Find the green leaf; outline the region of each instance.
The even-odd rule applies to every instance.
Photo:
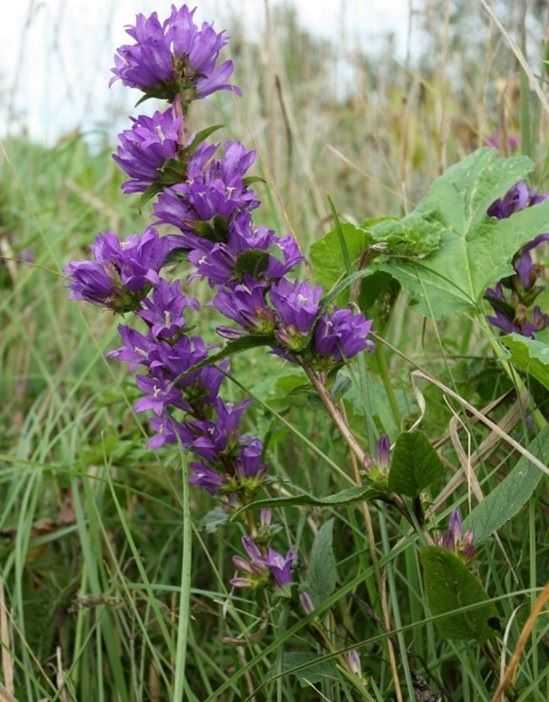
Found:
[[[370,236],[366,230],[348,223],[340,223],[340,235],[336,227],[310,246],[309,256],[314,281],[328,290],[334,286],[346,271],[345,261],[340,239],[341,234],[352,266],[356,266],[362,254],[366,249],[371,240]]]
[[[472,530],[475,545],[486,541],[489,537],[517,514],[528,501],[542,479],[543,475],[539,468],[531,464],[526,456],[522,456],[512,470],[483,501],[476,506],[463,522],[463,530]],[[528,451],[543,461],[549,454],[549,427],[545,427],[527,447]]]
[[[326,661],[316,662],[318,654],[311,652],[283,652],[282,663],[282,672],[292,674],[292,669],[310,663],[307,667],[294,673],[302,687],[308,687],[312,684],[316,685],[328,679],[338,679],[339,675],[337,668],[334,661]]]
[[[414,211],[416,215],[432,218],[432,213],[437,212],[437,219],[441,224],[441,245],[435,253],[420,261],[400,259],[376,262],[376,267],[393,275],[418,300],[420,311],[427,316],[441,318],[460,312],[476,312],[486,289],[496,281],[512,273],[511,259],[518,249],[542,231],[549,229],[549,201],[526,209],[499,221],[486,215],[486,211],[491,203],[532,170],[533,164],[528,158],[521,156],[501,158],[494,149],[480,149],[450,168],[434,182],[430,192]]]
[[[362,312],[370,319],[374,319],[374,327],[378,333],[381,333],[389,319],[392,308],[400,290],[400,285],[398,281],[386,272],[380,271],[376,271],[370,276],[361,281],[358,304]]]
[[[315,608],[320,606],[335,590],[337,582],[337,570],[336,561],[333,549],[333,532],[334,520],[330,519],[322,525],[315,537],[312,548],[307,578],[307,589],[312,599]]]
[[[533,376],[549,390],[549,344],[541,342],[540,340],[528,338],[514,333],[501,338],[503,344],[510,350],[512,363],[519,369]]]
[[[489,598],[477,577],[470,572],[462,560],[457,555],[438,546],[430,546],[420,550],[420,558],[423,568],[425,588],[432,613],[436,616],[448,613],[448,615],[434,621],[443,639],[460,640],[474,640],[483,641],[494,632],[489,622],[497,616],[493,603],[487,603],[469,611],[452,614],[457,609],[474,604],[483,602]]]
[[[241,513],[250,509],[258,509],[268,507],[275,507],[310,506],[330,507],[348,505],[360,501],[370,501],[376,499],[382,499],[386,495],[379,490],[371,487],[362,486],[349,488],[325,497],[317,497],[305,492],[299,495],[287,497],[269,498],[263,498],[247,503],[234,512],[231,518],[236,519]]]
[[[225,126],[222,124],[218,124],[206,128],[197,132],[192,141],[185,149],[186,153],[192,154],[200,144],[208,138],[211,134]]]
[[[247,176],[242,179],[242,181],[246,187],[248,187],[252,185],[257,183],[266,184],[267,182],[263,177],[257,176]]]
[[[427,437],[420,431],[402,433],[398,439],[392,454],[388,483],[389,489],[399,494],[411,497],[415,497],[429,485],[440,477],[445,470],[436,452],[431,445]]]

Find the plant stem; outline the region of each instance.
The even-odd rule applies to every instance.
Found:
[[[186,461],[183,457],[182,464],[183,535],[182,542],[182,562],[177,640],[174,693],[172,702],[181,702],[184,698],[186,658],[190,617],[190,601],[192,558],[192,529],[188,475],[188,466]]]
[[[348,425],[329,393],[323,382],[317,373],[304,365],[304,370],[341,434],[347,444],[360,463],[361,467],[365,467],[369,465],[370,461],[366,453],[355,438]]]

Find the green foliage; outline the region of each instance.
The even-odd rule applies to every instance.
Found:
[[[309,257],[314,281],[323,286],[325,290],[330,290],[339,280],[346,269],[345,264],[345,258],[337,228],[336,227],[310,246]],[[345,245],[352,267],[356,266],[371,240],[369,234],[366,230],[348,223],[339,224]]]
[[[512,273],[511,258],[520,247],[542,231],[549,229],[549,202],[517,212],[508,219],[496,220],[487,216],[486,211],[491,203],[506,192],[517,180],[526,176],[532,169],[533,163],[525,157],[500,158],[494,149],[480,149],[449,169],[434,182],[428,195],[416,206],[415,216],[432,218],[435,211],[438,219],[427,220],[439,227],[440,249],[423,260],[390,260],[376,264],[379,268],[393,275],[416,299],[423,314],[437,319],[464,312],[475,313],[487,287],[503,277]]]
[[[436,620],[436,625],[443,639],[458,640],[473,640],[484,641],[494,632],[489,622],[497,616],[493,603],[486,603],[468,611],[452,613],[461,608],[486,601],[488,597],[477,577],[471,573],[464,563],[457,555],[438,546],[431,546],[420,550],[420,559],[423,567],[425,587],[433,616],[448,615]]]
[[[519,513],[524,506],[532,496],[543,476],[542,470],[531,464],[527,456],[522,456],[512,470],[479,505],[474,508],[464,521],[463,530],[472,530],[475,544],[483,543],[494,533]],[[545,427],[527,446],[528,451],[543,461],[549,454],[549,427]]]
[[[444,222],[440,220],[437,210],[422,212],[415,212],[399,220],[388,219],[377,224],[369,230],[372,238],[373,248],[388,257],[422,259],[434,253],[439,247],[446,227]]]
[[[380,490],[369,487],[352,487],[324,497],[319,497],[306,493],[290,497],[264,498],[250,502],[234,512],[233,519],[235,519],[243,512],[254,508],[277,507],[281,508],[295,506],[307,506],[332,507],[343,506],[362,501],[370,501],[384,497],[385,493]]]
[[[310,665],[294,673],[302,687],[307,687],[321,683],[323,680],[338,679],[339,674],[333,661],[327,661],[315,662],[319,655],[311,652],[289,651],[284,653],[282,661],[282,671],[288,672],[295,668],[310,663]]]
[[[401,433],[398,439],[392,453],[388,484],[391,491],[411,497],[416,497],[427,487],[443,474],[444,468],[437,454],[425,434],[419,431]]]
[[[310,556],[309,567],[307,573],[307,583],[306,587],[316,608],[319,606],[335,591],[337,582],[337,570],[336,561],[333,549],[333,536],[334,520],[330,519],[322,525],[316,534]]]
[[[549,390],[549,344],[538,340],[529,338],[513,333],[502,338],[503,344],[508,348],[511,353],[511,361],[518,369],[534,377]]]

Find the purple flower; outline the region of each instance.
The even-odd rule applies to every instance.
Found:
[[[217,147],[213,146],[195,152],[189,162],[186,181],[165,190],[159,197],[154,209],[159,222],[173,225],[179,228],[187,239],[189,248],[204,246],[206,241],[212,243],[226,241],[228,233],[227,228],[229,220],[239,212],[252,210],[260,204],[254,191],[245,185],[244,176],[255,160],[255,152],[247,150],[239,142],[226,142],[222,158],[209,160]]]
[[[162,278],[153,291],[151,296],[143,300],[139,316],[146,321],[150,328],[152,336],[159,339],[170,339],[184,330],[186,324],[184,316],[185,310],[190,309],[198,310],[199,306],[197,301],[184,295],[178,282],[170,283]]]
[[[133,328],[121,324],[118,328],[119,334],[124,344],[117,349],[110,351],[106,356],[110,358],[114,358],[119,361],[127,363],[130,370],[134,370],[141,364],[148,366],[149,362],[149,354],[157,347],[154,339],[149,336],[145,336]]]
[[[265,300],[266,288],[247,277],[244,283],[237,285],[233,288],[226,288],[218,291],[213,301],[214,307],[227,318],[231,319],[241,326],[243,330],[222,326],[216,328],[219,334],[227,338],[238,338],[246,332],[261,335],[269,335],[273,333],[275,324],[275,316],[273,311],[267,304]]]
[[[135,26],[129,26],[125,29],[135,43],[122,46],[117,50],[111,83],[119,79],[127,86],[141,89],[147,96],[165,99],[172,101],[179,93],[186,102],[206,96],[218,90],[230,90],[240,94],[240,89],[227,83],[233,71],[232,61],[227,61],[218,66],[217,61],[221,50],[229,40],[224,32],[216,33],[211,24],[205,23],[199,28],[195,23],[193,16],[195,11],[184,5],[179,9],[172,6],[171,16],[162,24],[155,12],[147,18],[141,14],[137,15]]]
[[[170,380],[160,375],[158,376],[150,375],[148,376],[137,376],[136,383],[144,395],[134,404],[135,412],[152,411],[155,415],[160,416],[164,415],[168,407],[175,407],[184,410],[191,410],[189,404],[183,399],[181,391],[175,388]]]
[[[390,462],[390,455],[391,449],[390,440],[387,435],[382,435],[377,442],[376,447],[376,451],[377,465],[384,469],[388,467]]]
[[[66,268],[72,299],[83,300],[108,307],[117,312],[131,311],[137,308],[140,301],[151,287],[159,281],[158,273],[166,262],[170,253],[180,247],[179,237],[170,236],[160,237],[154,228],[149,227],[141,234],[131,236],[121,242],[113,232],[99,234],[91,248],[94,261],[72,261]]]
[[[513,261],[513,265],[516,272],[524,289],[528,290],[533,287],[536,282],[537,276],[537,269],[531,257],[531,251],[540,245],[549,242],[549,233],[538,235],[521,249]]]
[[[119,144],[116,154],[113,154],[113,159],[130,178],[122,186],[122,190],[126,193],[144,192],[154,184],[160,183],[165,186],[174,185],[184,173],[182,163],[178,172],[173,172],[171,179],[163,170],[168,163],[177,158],[182,139],[183,127],[183,118],[176,114],[175,108],[171,107],[164,112],[156,111],[152,117],[142,116],[132,118],[133,124],[132,128],[124,131],[119,135]]]
[[[308,342],[308,337],[311,332],[319,312],[322,293],[322,288],[301,281],[291,282],[283,278],[270,289],[270,298],[279,318],[279,327],[277,331],[277,337],[284,345],[295,351],[303,349]]]
[[[284,587],[292,583],[293,576],[293,572],[297,559],[296,551],[289,550],[285,557],[273,549],[269,548],[266,555],[265,562],[269,569],[278,587]]]
[[[488,321],[506,334],[515,333],[525,336],[531,337],[549,326],[549,315],[542,312],[538,305],[531,309],[515,299],[516,295],[512,294],[510,302],[507,297],[502,283],[498,283],[495,288],[489,288],[485,294],[485,299],[490,303],[496,314],[487,317]]]
[[[179,429],[181,425],[168,415],[166,414],[159,417],[155,415],[149,419],[149,426],[155,432],[148,442],[148,448],[157,449],[167,444],[176,444],[179,440]]]
[[[190,474],[189,481],[191,485],[204,489],[208,492],[213,495],[218,493],[224,484],[224,479],[220,474],[203,463],[192,463],[190,466]]]
[[[372,350],[375,344],[368,337],[372,327],[372,322],[368,320],[361,314],[355,314],[349,309],[338,309],[330,313],[322,315],[316,325],[313,344],[314,351],[321,356],[327,356],[339,362],[351,358],[364,349]]]
[[[346,651],[344,655],[345,661],[350,672],[355,675],[362,676],[362,669],[360,655],[356,649],[351,649]]]
[[[201,337],[191,337],[183,336],[174,343],[159,342],[150,354],[149,365],[151,374],[167,379],[176,387],[184,392],[185,399],[192,408],[202,413],[206,407],[215,402],[222,382],[224,378],[223,370],[226,370],[226,365],[220,364],[221,368],[206,366],[192,370],[197,365],[207,358],[208,348]]]
[[[262,477],[265,473],[267,468],[262,459],[263,453],[263,444],[257,437],[249,436],[242,436],[239,442],[239,451],[235,461],[235,471],[240,478],[246,479]]]
[[[518,135],[510,134],[506,135],[506,142],[504,145],[504,140],[505,136],[503,130],[498,129],[485,139],[484,144],[486,146],[499,150],[512,153],[518,149],[520,141]]]
[[[463,533],[461,515],[459,509],[452,512],[449,519],[448,529],[438,538],[438,545],[448,550],[453,551],[467,560],[471,560],[475,556],[476,552],[473,542],[473,532],[469,530]]]
[[[528,187],[525,182],[519,181],[506,193],[504,197],[497,200],[487,209],[487,215],[500,219],[506,218],[518,211],[534,205],[539,204],[549,198],[549,193],[539,193]]]
[[[183,445],[194,454],[213,464],[219,463],[220,459],[225,458],[238,447],[238,428],[242,415],[249,405],[248,401],[237,404],[228,404],[219,399],[215,403],[215,420],[204,420],[192,419],[181,425],[180,435]]]
[[[237,570],[246,573],[245,577],[234,577],[231,581],[232,587],[256,587],[267,584],[271,576],[277,587],[284,587],[291,584],[296,558],[295,551],[289,550],[285,557],[270,547],[264,554],[251,537],[245,535],[242,539],[242,545],[249,559],[238,556],[233,557],[233,563]]]
[[[208,279],[211,286],[232,286],[244,280],[271,281],[281,278],[300,262],[303,258],[295,239],[290,236],[278,238],[273,231],[263,227],[254,227],[247,212],[233,220],[228,230],[228,241],[211,246],[208,241],[206,247],[200,247],[190,252],[189,259],[195,266],[199,275]],[[281,259],[271,254],[275,250],[281,255]]]

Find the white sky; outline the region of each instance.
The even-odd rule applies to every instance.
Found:
[[[35,138],[51,141],[78,123],[88,129],[100,123],[113,103],[130,104],[131,97],[118,84],[109,91],[107,86],[114,49],[124,41],[124,25],[133,22],[136,13],[156,10],[161,18],[169,12],[170,0],[0,0],[2,21],[0,25],[0,98],[3,108],[0,114],[0,135],[24,125]],[[375,39],[391,31],[396,34],[399,52],[404,50],[409,0],[293,0],[302,23],[316,34],[327,37],[339,37],[343,26],[350,43],[376,49]],[[196,0],[198,15],[200,20],[214,21],[217,28],[223,28],[223,21],[230,11],[243,15],[250,39],[263,28],[264,0]],[[11,104],[22,119],[14,126],[13,112],[10,126],[6,122]],[[272,6],[284,0],[271,0]]]

